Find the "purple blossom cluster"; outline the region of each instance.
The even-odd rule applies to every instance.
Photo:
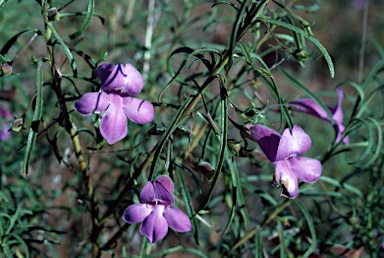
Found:
[[[122,140],[128,134],[127,123],[127,118],[135,123],[144,124],[151,122],[154,118],[154,108],[150,102],[132,97],[140,93],[143,87],[143,79],[139,71],[130,64],[116,64],[104,63],[97,68],[97,74],[101,80],[102,92],[93,92],[84,94],[74,105],[76,110],[83,115],[99,114],[101,118],[99,129],[102,135],[110,145]],[[275,166],[275,171],[272,184],[278,187],[282,184],[281,195],[288,198],[294,198],[298,197],[299,187],[298,180],[309,183],[317,182],[322,172],[322,167],[319,160],[302,156],[310,149],[312,143],[310,138],[299,125],[295,125],[291,128],[286,128],[281,135],[275,130],[259,124],[249,124],[244,127],[250,132],[246,136],[257,143],[268,159]],[[168,227],[178,232],[187,232],[193,229],[189,217],[181,210],[173,206],[174,202],[173,194],[174,188],[173,182],[168,176],[162,175],[153,180],[146,183],[140,194],[141,203],[133,204],[126,209],[122,218],[126,222],[132,224],[140,223],[140,233],[147,238],[151,243],[155,243],[165,237],[168,232]],[[338,105],[328,108],[333,117],[333,123],[326,113],[313,99],[298,99],[292,102],[295,108],[294,110],[312,115],[334,125],[336,133],[336,144],[342,140],[348,145],[349,137],[343,137],[344,128],[343,123],[343,113],[341,108],[343,93],[341,89],[337,89],[338,97]]]

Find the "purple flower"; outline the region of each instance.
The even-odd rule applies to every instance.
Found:
[[[174,202],[173,195],[173,181],[167,176],[159,176],[154,181],[150,181],[145,185],[140,194],[140,199],[142,203],[131,205],[126,209],[122,218],[128,223],[133,224],[141,222],[140,231],[141,234],[148,238],[151,243],[154,243],[164,238],[168,231],[168,227],[179,232],[186,232],[192,229],[191,223],[189,217],[182,211],[172,206]]]
[[[295,110],[309,114],[317,117],[331,124],[333,124],[322,107],[317,104],[314,100],[310,99],[298,99],[290,103],[295,104]],[[343,92],[341,88],[337,88],[338,98],[338,104],[334,107],[328,107],[328,108],[332,115],[335,122],[336,138],[335,143],[339,143],[342,137],[343,131],[344,133],[345,128],[342,124],[343,120],[343,113],[341,105],[344,97]],[[349,137],[347,136],[343,138],[343,143],[348,144],[349,142]]]
[[[267,157],[273,164],[275,167],[275,172],[273,180],[273,184],[277,187],[279,186],[281,181],[283,185],[281,195],[290,198],[295,198],[298,194],[298,179],[304,182],[311,183],[317,181],[321,174],[322,169],[321,164],[318,160],[299,156],[308,151],[311,145],[311,138],[303,131],[301,127],[295,125],[292,129],[285,129],[282,135],[272,129],[269,128],[262,125],[255,125],[250,128],[250,138],[258,143],[258,144]]]
[[[90,115],[94,113],[103,115],[100,122],[100,132],[109,144],[113,144],[122,139],[128,134],[127,122],[127,118],[132,121],[139,124],[145,124],[151,122],[154,117],[154,110],[153,106],[150,102],[130,96],[140,93],[143,87],[143,78],[137,69],[130,64],[119,64],[115,65],[108,63],[104,63],[98,67],[97,72],[102,84],[102,92],[93,92],[84,94],[75,104],[74,108],[83,115]]]
[[[4,122],[0,122],[0,141],[6,141],[9,137],[11,134],[12,133],[8,130],[9,128],[7,122],[3,121]],[[4,117],[6,120],[10,120],[14,118],[10,112],[7,109],[0,107],[0,120],[3,120]]]

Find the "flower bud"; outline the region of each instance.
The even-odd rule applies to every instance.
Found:
[[[24,115],[18,118],[17,116],[14,121],[10,124],[12,124],[12,131],[17,132],[18,132],[22,129],[24,128],[25,114]]]
[[[48,9],[48,19],[51,21],[59,21],[60,19],[60,14],[55,7]]]
[[[211,180],[214,175],[215,170],[214,170],[213,166],[209,163],[205,161],[201,161],[201,162],[195,164],[195,167],[198,172],[199,172],[208,179]]]
[[[12,74],[12,66],[11,66],[7,63],[5,63],[1,65],[1,70],[3,73],[3,75],[8,75]]]

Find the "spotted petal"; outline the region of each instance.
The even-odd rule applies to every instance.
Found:
[[[163,215],[163,213],[165,206],[163,205],[155,205],[153,210],[150,215],[146,217],[140,227],[140,233],[148,238],[148,240],[152,243],[154,243],[164,238],[166,235],[168,231],[168,225],[166,220]]]
[[[262,150],[270,161],[273,162],[276,160],[276,156],[281,136],[279,133],[272,129],[262,125],[257,124],[250,128],[250,136],[252,140],[256,141]]]
[[[117,95],[111,94],[110,97],[111,102],[109,106],[101,120],[100,125],[100,132],[109,144],[113,144],[119,141],[125,137],[128,133],[127,123],[127,119],[121,107],[121,98]]]
[[[84,115],[89,115],[93,113],[101,113],[108,107],[109,103],[109,95],[104,92],[99,93],[97,92],[92,92],[90,93],[85,93],[74,105],[75,110],[81,114]]]
[[[123,97],[123,109],[127,117],[132,121],[139,124],[145,124],[151,122],[154,118],[154,110],[153,106],[150,102],[136,98],[128,96],[127,97]]]
[[[108,63],[99,66],[97,72],[102,82],[102,86],[104,91],[120,92],[131,95],[135,95],[141,92],[143,85],[143,79],[139,71],[135,67],[130,64],[118,64],[114,66]]]
[[[110,63],[103,63],[97,67],[97,74],[99,77],[101,81],[102,85],[104,85],[109,76],[115,68],[115,65]]]
[[[285,129],[280,140],[276,157],[276,160],[283,160],[288,158],[294,156],[306,153],[309,149],[311,145],[311,140],[309,136],[305,133],[301,127],[294,125],[291,131],[289,128]]]
[[[153,183],[155,196],[156,200],[166,204],[170,204],[174,203],[173,194],[173,183],[171,179],[167,176],[160,176],[156,178],[156,179]]]
[[[151,213],[153,209],[153,205],[145,204],[133,204],[126,209],[122,217],[124,221],[130,224],[133,224],[141,222]]]
[[[186,232],[191,230],[192,226],[189,218],[184,212],[179,209],[172,206],[167,206],[169,207],[166,207],[163,213],[164,216],[167,221],[169,227],[176,231],[181,232]]]

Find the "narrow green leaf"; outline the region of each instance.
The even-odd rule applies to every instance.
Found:
[[[0,55],[2,55],[2,56],[8,53],[9,50],[17,40],[19,36],[20,36],[25,33],[30,32],[37,32],[37,30],[24,30],[18,33],[6,42],[6,43],[2,48],[0,51]]]
[[[370,154],[371,156],[371,151],[373,147],[374,143],[374,133],[372,128],[368,122],[364,119],[360,118],[357,118],[353,120],[353,122],[356,121],[360,122],[367,130],[366,131],[368,134],[367,140],[364,142],[368,144],[365,146],[365,150],[361,156],[360,157],[360,158],[354,161],[349,162],[351,165],[363,162]]]
[[[191,198],[190,193],[185,183],[185,181],[180,169],[177,169],[178,176],[180,185],[181,187],[181,191],[184,202],[188,216],[191,218],[193,216],[194,212],[194,210],[192,204],[193,202]],[[191,221],[193,226],[194,236],[195,234],[195,238],[198,242],[198,231],[199,227],[196,219],[192,219]]]
[[[346,190],[357,195],[358,197],[363,198],[363,195],[361,191],[355,187],[349,184],[345,183],[341,184],[338,180],[325,176],[321,176],[319,180],[323,182],[328,183],[336,187],[338,187]]]
[[[231,182],[233,187],[236,191],[236,200],[233,200],[235,204],[237,201],[237,205],[240,209],[240,213],[241,213],[244,224],[245,229],[249,229],[249,218],[247,209],[245,203],[244,196],[242,191],[242,187],[239,175],[239,170],[238,172],[237,166],[230,153],[227,148],[226,155],[226,159],[231,175]]]
[[[277,225],[277,229],[279,238],[280,246],[280,258],[285,258],[289,256],[289,251],[285,243],[286,236],[285,238],[285,236],[283,227],[281,222],[279,221],[281,220],[276,220]]]
[[[254,238],[255,246],[254,251],[253,249],[253,254],[255,258],[262,258],[263,256],[263,246],[261,232],[260,227],[256,227],[255,231],[256,230]]]
[[[368,87],[369,85],[375,77],[380,69],[384,64],[384,58],[382,58],[374,67],[366,79],[363,86],[363,90],[365,91]]]
[[[226,234],[229,229],[232,222],[236,214],[237,202],[237,191],[236,187],[233,187],[232,192],[232,205],[229,218],[225,228],[222,235],[223,237]]]
[[[332,124],[335,124],[335,122],[331,113],[328,107],[321,101],[306,87],[299,82],[292,76],[286,71],[283,68],[279,67],[278,66],[278,70],[291,81],[294,86],[303,92],[309,97],[315,101],[326,113]]]
[[[95,0],[88,0],[88,6],[85,18],[83,22],[78,31],[68,36],[72,39],[76,38],[82,34],[88,27],[92,18],[94,12],[95,4]]]
[[[227,93],[225,87],[225,83],[222,77],[218,76],[217,78],[219,79],[221,92],[221,123],[220,148],[218,160],[212,182],[205,201],[200,207],[200,209],[204,209],[208,204],[212,196],[220,174],[225,160],[225,154],[227,146],[228,134],[228,100]]]
[[[376,147],[373,152],[368,161],[364,162],[361,168],[366,168],[372,164],[379,156],[381,152],[383,146],[382,143],[383,133],[380,125],[378,121],[372,118],[368,118],[373,124],[375,127],[377,131],[377,140],[373,139],[369,140],[376,144]]]
[[[0,0],[0,11],[1,11],[3,7],[4,7],[8,0]]]
[[[30,256],[29,249],[26,243],[21,236],[15,233],[11,233],[10,236],[14,237],[23,248],[25,252],[26,258],[29,258]]]
[[[324,57],[326,61],[327,62],[331,77],[333,78],[335,74],[334,66],[331,58],[325,47],[314,37],[308,35],[306,31],[300,29],[290,24],[281,21],[275,20],[265,16],[264,15],[261,19],[267,23],[286,28],[299,34],[300,34],[312,42],[320,51]]]
[[[28,136],[23,166],[23,172],[25,177],[28,175],[30,159],[33,151],[36,140],[38,129],[40,122],[42,114],[43,104],[43,76],[42,63],[43,63],[40,59],[37,64],[36,85],[37,90],[36,97],[36,104],[31,125]]]
[[[72,53],[62,38],[55,29],[52,23],[53,22],[47,22],[47,25],[50,29],[55,37],[62,47],[64,52],[66,55],[68,59],[72,70],[74,75],[72,76],[76,77],[77,75],[77,67]]]
[[[0,54],[0,61],[1,63],[5,63],[9,61],[4,57],[4,56]]]
[[[382,43],[379,43],[376,39],[372,38],[369,39],[371,40],[369,40],[376,49],[380,55],[382,59],[383,57],[384,59],[384,50],[381,44]]]
[[[193,248],[182,246],[177,246],[175,247],[174,247],[164,250],[154,253],[151,254],[145,257],[149,258],[162,257],[163,257],[169,254],[171,254],[177,252],[186,252],[191,253],[197,255],[197,257],[207,258],[210,256],[208,256],[204,253],[203,252]]]
[[[363,113],[366,109],[371,100],[380,93],[380,91],[384,90],[384,85],[381,85],[381,86],[374,89],[366,99],[364,102],[362,98],[361,100],[362,104],[361,105],[357,114],[356,113],[356,118],[359,118]]]
[[[296,200],[295,202],[296,204],[301,210],[308,225],[311,236],[311,244],[307,251],[304,253],[303,257],[306,258],[310,256],[316,248],[317,246],[317,239],[316,230],[314,226],[313,221],[311,216],[306,208],[300,201]]]

